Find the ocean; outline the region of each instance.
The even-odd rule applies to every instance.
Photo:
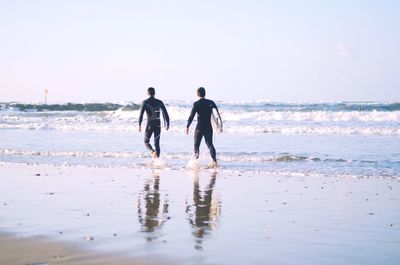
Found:
[[[188,136],[184,132],[192,102],[166,101],[171,120],[171,128],[161,134],[161,159],[153,161],[143,143],[144,135],[138,131],[139,103],[96,103],[88,104],[68,103],[47,105],[0,103],[0,263],[5,254],[1,254],[1,233],[12,233],[17,239],[16,243],[7,242],[4,246],[19,247],[21,240],[44,236],[58,244],[68,243],[94,254],[70,253],[53,253],[48,260],[31,257],[23,251],[13,250],[17,258],[28,256],[24,264],[40,264],[92,262],[102,253],[138,259],[155,260],[154,264],[232,265],[251,264],[344,264],[399,264],[400,190],[400,103],[380,102],[295,103],[257,102],[217,102],[224,124],[224,132],[213,134],[219,165],[217,170],[204,169],[211,160],[207,147],[202,143],[200,160],[201,170],[187,169],[192,163],[194,123]]]
[[[254,102],[217,102],[224,124],[224,133],[214,133],[214,141],[221,170],[232,171],[248,171],[284,175],[307,176],[321,176],[380,177],[400,178],[400,102],[335,102],[295,103],[256,101]],[[0,105],[0,163],[48,164],[97,167],[151,168],[151,159],[143,144],[143,133],[138,132],[138,120],[140,103],[129,102],[123,103],[92,103],[32,104],[7,102]],[[181,101],[165,101],[171,120],[171,126],[169,131],[162,130],[161,141],[161,158],[166,169],[184,169],[192,156],[194,123],[189,136],[183,133],[193,103]],[[211,161],[204,141],[201,146],[200,163],[206,165]]]

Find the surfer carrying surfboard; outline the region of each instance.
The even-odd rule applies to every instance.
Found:
[[[187,123],[186,129],[186,134],[189,134],[189,128],[193,120],[196,113],[197,113],[197,123],[194,135],[194,155],[197,160],[199,156],[199,150],[201,141],[203,137],[210,152],[211,157],[213,161],[211,166],[215,167],[217,166],[216,151],[213,144],[213,127],[211,122],[211,118],[217,125],[217,130],[222,132],[222,123],[217,106],[213,101],[205,98],[206,93],[205,88],[201,87],[197,89],[197,95],[200,99],[194,103]],[[217,113],[213,113],[214,110]]]
[[[147,90],[149,98],[143,101],[139,117],[139,132],[141,132],[141,126],[143,119],[143,115],[145,111],[147,115],[147,123],[144,136],[144,143],[146,147],[151,153],[153,158],[156,158],[160,156],[160,140],[161,130],[160,111],[162,110],[164,125],[165,129],[168,130],[170,122],[168,113],[166,108],[164,104],[161,100],[155,98],[155,90],[153,87],[149,87]],[[154,141],[155,151],[150,143],[150,138],[154,133]]]

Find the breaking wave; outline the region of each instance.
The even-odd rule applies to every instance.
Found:
[[[307,103],[268,103],[264,102],[230,103],[218,102],[224,124],[225,133],[312,134],[367,135],[379,135],[400,136],[400,103]],[[132,103],[90,103],[82,104],[74,103],[43,105],[12,103],[0,103],[0,129],[27,129],[32,130],[45,129],[49,130],[112,131],[137,131],[140,104]],[[171,132],[181,132],[186,123],[192,104],[186,102],[166,102],[171,121]]]

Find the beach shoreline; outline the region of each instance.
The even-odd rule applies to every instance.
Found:
[[[12,164],[1,164],[0,169],[0,184],[3,190],[0,200],[0,228],[2,232],[0,245],[0,264],[34,264],[40,262],[47,264],[154,264],[168,263],[173,264],[264,264],[270,262],[286,264],[360,264],[371,261],[394,265],[399,259],[400,209],[398,205],[400,190],[400,180],[395,178],[363,178],[315,176],[289,176],[243,171],[205,170],[138,169],[114,167],[98,167]],[[48,246],[55,247],[42,252]]]

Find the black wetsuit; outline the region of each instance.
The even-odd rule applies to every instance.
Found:
[[[192,109],[188,120],[187,127],[188,129],[192,122],[195,115],[197,112],[197,125],[195,130],[194,139],[194,153],[196,158],[200,157],[199,156],[199,149],[201,141],[204,135],[206,144],[210,152],[211,158],[212,156],[213,161],[216,161],[216,152],[213,143],[213,129],[211,124],[211,120],[212,110],[214,108],[218,111],[216,104],[211,100],[206,99],[202,98],[195,102]]]
[[[144,141],[146,148],[152,152],[156,152],[158,158],[160,154],[160,136],[161,130],[160,113],[160,109],[162,110],[165,124],[167,131],[169,127],[169,118],[168,113],[165,106],[162,101],[155,98],[152,96],[147,99],[143,101],[142,106],[140,113],[139,120],[139,126],[141,126],[144,112],[146,111],[147,117],[147,123],[145,131]],[[154,132],[154,139],[155,151],[152,147],[149,142],[151,137]]]

